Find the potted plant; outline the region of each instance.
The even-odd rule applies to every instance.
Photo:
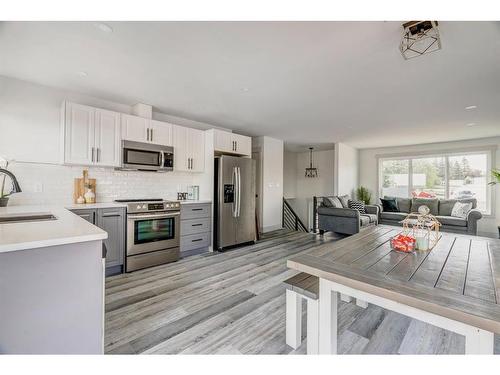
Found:
[[[500,183],[500,170],[492,170],[491,172],[492,176],[492,181],[488,184],[492,185],[496,185],[494,184]]]
[[[372,193],[366,188],[362,186],[356,190],[357,199],[365,203],[365,205],[369,205],[371,201],[372,197]]]

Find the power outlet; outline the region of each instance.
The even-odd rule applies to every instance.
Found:
[[[35,193],[39,193],[43,192],[43,183],[39,182],[36,182],[34,185],[34,191]]]

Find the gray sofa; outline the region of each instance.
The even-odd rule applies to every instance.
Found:
[[[348,208],[347,205],[348,196],[330,196],[326,197],[313,197],[315,223],[313,229],[321,234],[327,231],[349,235],[357,233],[365,229],[378,224],[379,214],[379,207],[375,205],[369,205],[365,206],[366,214],[362,214],[357,210]]]
[[[418,198],[398,198],[385,196],[384,199],[396,199],[399,212],[384,212],[382,205],[379,205],[380,209],[379,221],[381,224],[396,225],[401,225],[399,222],[405,218],[411,212],[417,212],[419,206],[424,205],[429,206],[431,215],[434,215],[441,224],[440,230],[448,232],[477,235],[477,223],[482,217],[482,213],[476,209],[477,205],[477,200],[473,198],[457,200],[453,199],[440,199]],[[465,203],[472,203],[473,208],[468,214],[466,219],[450,216],[454,205],[458,201]]]

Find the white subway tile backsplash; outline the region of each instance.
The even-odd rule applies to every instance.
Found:
[[[67,204],[72,203],[74,178],[81,177],[83,169],[89,169],[89,178],[96,178],[96,202],[110,202],[116,199],[133,198],[160,198],[176,200],[178,191],[187,191],[188,185],[202,185],[203,175],[183,172],[169,172],[165,173],[125,171],[118,171],[111,168],[105,168],[57,165],[53,164],[20,163],[13,163],[8,167],[16,176],[24,192],[12,195],[9,204],[14,205],[37,204],[50,205]],[[42,191],[38,190],[42,185]]]

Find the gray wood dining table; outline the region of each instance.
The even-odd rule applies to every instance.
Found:
[[[289,268],[319,277],[319,353],[337,353],[337,299],[338,293],[385,308],[465,336],[465,354],[493,354],[494,334],[500,332],[500,240],[496,239],[441,232],[441,238],[431,250],[406,253],[391,251],[389,239],[402,231],[400,227],[380,225],[339,241],[328,243],[288,260],[287,264]]]

